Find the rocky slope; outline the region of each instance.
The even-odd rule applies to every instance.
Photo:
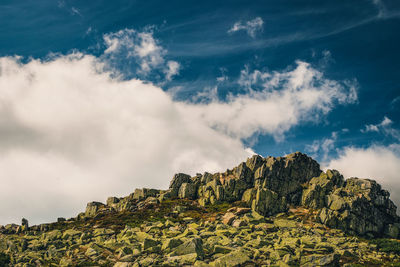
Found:
[[[136,189],[131,195],[122,198],[110,197],[105,204],[98,202],[87,203],[86,211],[71,219],[59,218],[57,222],[29,227],[27,220],[23,219],[21,225],[0,226],[0,265],[21,266],[180,266],[184,265],[207,266],[367,266],[400,266],[399,218],[396,214],[396,207],[389,198],[389,193],[373,180],[354,178],[344,179],[340,173],[334,170],[322,172],[318,163],[304,154],[298,152],[279,158],[254,156],[236,167],[223,173],[204,173],[191,177],[185,174],[175,174],[168,190]]]

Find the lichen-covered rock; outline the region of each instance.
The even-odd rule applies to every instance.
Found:
[[[100,209],[105,208],[105,205],[103,203],[99,202],[92,202],[88,203],[86,208],[85,215],[85,216],[90,217],[95,216]]]
[[[220,257],[218,259],[211,263],[212,266],[219,267],[230,267],[241,266],[250,260],[248,253],[241,249],[240,249]]]
[[[346,180],[343,186],[335,189],[331,194],[327,195],[327,201],[319,213],[319,218],[322,223],[330,227],[342,229],[350,233],[361,235],[378,236],[386,234],[391,236],[395,235],[397,231],[394,223],[398,223],[398,218],[396,214],[396,207],[389,198],[389,194],[386,190],[382,190],[379,184],[372,180],[355,178],[351,178]],[[388,228],[392,228],[391,232]]]
[[[306,183],[312,178],[318,176],[321,172],[319,164],[311,158],[306,155],[299,152],[295,152],[284,157],[273,158],[275,157],[270,157],[266,158],[262,166],[255,171],[255,186],[266,188],[277,193],[280,197],[285,197],[288,203],[299,205],[302,192],[302,184]]]
[[[138,200],[143,200],[148,198],[149,197],[155,197],[159,194],[160,190],[144,188],[142,189],[135,189],[133,196],[133,199]]]
[[[107,206],[112,206],[116,204],[120,201],[120,199],[116,197],[109,197],[106,202]]]
[[[183,183],[189,183],[191,182],[191,178],[189,175],[181,173],[177,173],[179,174],[175,174],[173,178],[170,183],[169,189],[171,190],[171,194],[173,197],[177,197],[180,188]]]
[[[234,220],[236,217],[236,215],[235,214],[231,212],[227,212],[224,216],[223,215],[222,222],[227,225],[231,225]]]
[[[183,243],[184,242],[180,239],[176,238],[168,238],[162,243],[162,247],[160,248],[164,251],[165,250],[170,250],[174,248],[175,248]]]
[[[195,199],[197,195],[197,188],[195,184],[191,183],[182,183],[182,185],[181,185],[178,193],[178,197],[181,198]]]
[[[203,248],[202,239],[200,238],[192,238],[175,248],[171,254],[170,252],[170,256],[178,256],[195,253],[200,260],[204,257],[204,252]]]
[[[339,174],[336,170],[329,170],[325,173],[321,173],[319,177],[312,178],[309,182],[309,186],[305,189],[303,191],[301,205],[311,208],[315,209],[319,209],[327,206],[328,201],[328,196],[334,189],[343,185],[344,181],[343,176]]]
[[[233,202],[243,200],[250,208],[259,193],[262,199],[267,193],[269,195],[274,194],[273,198],[277,206],[269,202],[268,205],[256,200],[255,207],[265,215],[285,210],[286,203],[293,204],[299,204],[301,199],[302,191],[302,184],[308,182],[312,177],[317,176],[321,173],[318,163],[301,153],[297,152],[284,157],[274,158],[275,157],[263,158],[259,156],[254,156],[238,166],[223,173],[218,173],[213,175],[207,174],[206,178],[203,176],[200,180],[198,192],[199,202],[203,206],[220,202]],[[266,200],[272,200],[267,197]]]
[[[268,189],[262,188],[258,188],[256,192],[255,198],[252,200],[252,204],[251,206],[253,210],[265,216],[275,214],[287,210],[286,199],[283,197],[281,197],[276,193]]]
[[[27,227],[28,224],[0,226],[0,265],[5,258],[11,266],[150,266],[335,266],[346,263],[352,264],[357,263],[367,266],[386,266],[400,263],[399,242],[400,224],[394,204],[389,200],[389,193],[372,180],[353,178],[346,180],[335,170],[321,172],[317,163],[300,152],[278,158],[254,156],[238,166],[222,173],[203,173],[192,177],[182,174],[175,175],[169,190],[139,189],[128,196],[119,198],[113,197],[107,199],[107,205],[97,202],[89,203],[86,211],[71,219]],[[357,237],[361,235],[368,237],[389,237],[394,239],[371,240]]]
[[[334,267],[339,266],[339,262],[340,256],[339,254],[332,254],[324,255],[312,254],[314,255],[310,255],[301,257],[301,260],[300,265],[306,267],[326,266],[330,267]]]

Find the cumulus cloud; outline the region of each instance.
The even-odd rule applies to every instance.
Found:
[[[396,144],[388,146],[374,145],[370,147],[366,148],[347,147],[340,151],[339,157],[330,161],[326,166],[326,168],[339,170],[345,177],[351,177],[368,178],[373,179],[382,184],[383,188],[387,190],[391,193],[391,198],[399,208],[400,204],[400,186],[399,182],[400,166],[400,145]]]
[[[228,33],[233,33],[239,31],[246,31],[248,35],[254,38],[257,32],[262,30],[264,22],[261,17],[256,17],[255,19],[245,22],[241,22],[241,21],[234,23],[234,25],[228,31]]]
[[[148,29],[142,32],[131,29],[124,29],[117,32],[108,33],[103,35],[104,42],[106,46],[103,57],[109,64],[121,66],[122,63],[130,62],[129,69],[134,72],[136,77],[144,79],[154,72],[160,72],[164,74],[167,81],[171,80],[173,76],[179,74],[180,66],[178,62],[172,60],[166,61],[167,50],[160,45],[158,40],[154,38],[152,29]]]
[[[110,195],[127,195],[137,187],[166,188],[174,172],[185,172],[192,174],[205,171],[221,171],[242,161],[253,152],[244,146],[242,140],[256,133],[282,135],[293,126],[327,113],[336,105],[355,101],[354,88],[342,82],[330,80],[307,63],[298,61],[293,69],[271,73],[262,80],[265,85],[261,91],[249,90],[246,94],[231,96],[226,102],[216,99],[207,102],[195,103],[174,101],[171,95],[154,85],[135,79],[120,79],[118,74],[109,72],[103,60],[90,55],[76,53],[63,56],[56,56],[46,61],[32,59],[23,64],[18,57],[0,57],[0,184],[0,223],[19,222],[20,218],[26,217],[33,223],[51,221],[60,216],[72,216],[83,210],[86,202],[94,200],[103,201]],[[108,53],[118,50],[123,39],[109,38]],[[133,48],[132,52],[147,56],[153,49],[137,51]]]
[[[212,126],[232,136],[240,138],[247,138],[257,132],[270,134],[274,136],[276,140],[283,140],[283,134],[293,126],[305,121],[318,121],[321,115],[328,113],[337,104],[349,104],[357,101],[357,83],[353,81],[337,81],[328,79],[319,71],[312,67],[308,62],[296,61],[296,67],[280,72],[263,72],[258,70],[250,71],[246,67],[242,72],[238,82],[242,86],[249,92],[239,97],[232,97],[226,102],[214,102],[206,106],[199,105],[197,112]]]
[[[15,221],[25,216],[35,222],[53,220],[58,216],[73,215],[84,208],[85,202],[92,200],[104,201],[107,195],[126,195],[136,187],[148,186],[158,188],[166,188],[173,173],[180,171],[193,174],[197,171],[222,170],[244,159],[249,155],[242,143],[212,129],[189,113],[185,104],[173,102],[169,95],[159,88],[138,80],[123,81],[110,77],[109,73],[101,71],[103,67],[99,60],[89,55],[76,54],[56,58],[49,61],[32,60],[25,65],[15,58],[1,58],[0,95],[0,154],[1,184],[0,203],[1,223]]]

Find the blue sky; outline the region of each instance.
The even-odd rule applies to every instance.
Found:
[[[399,51],[400,3],[394,0],[320,1],[176,1],[85,1],[49,0],[5,1],[0,2],[0,91],[1,95],[0,130],[0,152],[3,156],[0,166],[9,171],[16,182],[8,185],[9,190],[25,194],[30,184],[54,184],[54,193],[37,188],[44,197],[30,196],[31,205],[21,202],[10,208],[0,207],[1,211],[10,214],[5,220],[13,220],[33,209],[28,215],[36,222],[48,221],[64,212],[71,216],[82,208],[82,203],[93,199],[102,200],[108,194],[123,195],[140,186],[166,187],[173,172],[217,171],[235,165],[252,152],[267,156],[280,156],[296,151],[302,151],[314,157],[326,167],[338,168],[346,176],[362,176],[377,179],[397,197],[400,160],[400,56]],[[20,175],[12,172],[18,161],[26,163]],[[94,171],[96,164],[108,166],[101,177]],[[138,167],[152,169],[162,165],[156,173],[138,172]],[[3,194],[2,204],[14,200],[11,194]],[[92,183],[99,183],[99,189],[89,193]],[[61,188],[81,188],[72,194]],[[111,159],[98,158],[103,153]],[[58,167],[48,171],[46,165]],[[54,201],[55,195],[61,196],[59,201]],[[140,140],[140,146],[130,139]],[[127,166],[136,160],[138,165]],[[58,209],[59,213],[45,210]]]

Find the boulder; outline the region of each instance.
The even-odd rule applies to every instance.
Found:
[[[152,238],[145,238],[143,241],[142,248],[143,246],[143,250],[148,250],[148,249],[156,246],[160,244],[160,242],[159,241]]]
[[[119,198],[115,197],[108,197],[106,203],[107,206],[113,206],[119,202],[120,200]]]
[[[191,178],[189,175],[181,173],[177,173],[179,174],[175,174],[171,182],[170,183],[169,190],[170,188],[172,197],[177,197],[181,186],[184,183],[189,183],[191,182]]]
[[[343,176],[339,174],[336,170],[328,170],[327,173],[322,172],[319,177],[315,177],[310,180],[307,188],[303,190],[302,194],[301,205],[309,208],[318,209],[322,208],[327,206],[328,200],[328,195],[335,189],[342,186],[344,182]]]
[[[205,256],[203,248],[202,239],[200,238],[192,238],[175,248],[171,254],[170,252],[170,256],[178,256],[195,253],[200,260]]]
[[[250,261],[250,259],[247,252],[246,253],[243,249],[239,249],[225,255],[218,258],[218,259],[211,263],[212,266],[219,267],[228,267],[243,266],[245,263]]]
[[[247,167],[253,172],[257,169],[263,164],[264,160],[264,158],[259,155],[255,155],[247,159],[246,164]]]
[[[180,239],[176,238],[168,238],[170,239],[166,239],[162,244],[162,247],[160,248],[164,251],[165,250],[169,250],[174,248],[182,244],[184,242]]]
[[[258,188],[255,197],[252,202],[252,209],[257,212],[264,216],[271,215],[281,212],[282,212],[287,210],[287,206],[285,197],[281,197],[276,193],[268,189],[262,188]]]
[[[341,229],[351,234],[355,234],[364,236],[380,236],[385,235],[393,237],[396,235],[396,227],[392,227],[392,231],[390,230],[391,226],[399,220],[396,214],[396,207],[389,198],[389,193],[381,188],[375,181],[367,179],[351,178],[346,180],[342,187],[338,187],[328,195],[325,205],[321,210],[318,215],[320,222],[332,228],[336,228]]]
[[[245,226],[247,225],[246,221],[241,219],[236,219],[238,220],[234,220],[232,224],[233,227],[240,227]]]
[[[21,222],[21,226],[23,226],[27,228],[29,228],[29,224],[27,219],[23,218],[22,218]]]
[[[180,198],[195,199],[197,196],[197,188],[195,184],[191,183],[182,183],[182,185],[181,185],[178,193],[178,197]]]
[[[106,208],[105,207],[105,205],[103,203],[99,202],[92,202],[88,203],[86,208],[85,215],[85,216],[90,217],[92,217],[96,215],[100,209]]]
[[[144,188],[142,189],[135,189],[133,196],[134,201],[135,200],[139,200],[140,201],[148,198],[149,197],[155,197],[159,195],[160,191],[160,190]]]
[[[67,220],[63,217],[58,217],[57,220],[58,223],[64,222]]]
[[[236,215],[235,214],[231,212],[227,212],[224,216],[223,215],[222,222],[227,225],[231,225],[234,220],[236,217]]]
[[[270,157],[266,158],[264,163],[255,172],[254,176],[255,182],[255,186],[257,186],[268,189],[277,193],[281,197],[285,197],[288,203],[296,205],[300,204],[303,184],[309,181],[314,177],[319,176],[321,172],[319,164],[311,158],[306,155],[299,152],[295,152],[284,157],[276,157],[278,158]]]
[[[334,267],[339,266],[340,255],[338,254],[333,253],[333,254],[324,255],[314,254],[306,256],[302,256],[300,261],[300,265],[306,267],[323,266]]]

